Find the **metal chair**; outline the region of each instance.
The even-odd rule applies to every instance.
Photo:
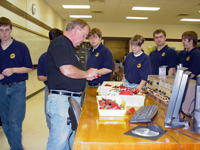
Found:
[[[77,101],[72,97],[68,97],[70,98],[68,99],[70,104],[70,106],[68,110],[69,116],[67,120],[67,124],[70,124],[71,122],[72,126],[72,130],[74,130],[74,132],[77,128],[81,112],[81,108]]]

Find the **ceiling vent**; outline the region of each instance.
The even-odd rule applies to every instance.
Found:
[[[184,17],[189,16],[189,14],[178,14],[177,17]]]
[[[103,11],[92,11],[93,14],[103,14]]]
[[[101,2],[101,3],[105,1],[106,0],[89,0],[89,2]]]

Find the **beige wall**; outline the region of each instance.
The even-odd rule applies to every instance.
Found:
[[[64,28],[63,19],[55,13],[52,9],[45,1],[41,0],[6,0],[11,3],[17,7],[24,11],[30,15],[41,21],[47,25],[53,28],[55,27],[60,29],[63,30]],[[9,17],[12,21],[12,22],[27,28],[48,36],[48,31],[30,22],[15,14],[2,7],[0,7],[0,16],[5,16]],[[35,15],[32,15],[32,13],[31,8],[33,3],[35,4],[37,9]]]
[[[200,25],[181,25],[161,24],[146,24],[126,23],[111,23],[92,22],[88,22],[91,28],[96,27],[102,30],[103,37],[131,37],[135,35],[135,34],[139,34],[143,36],[145,38],[153,38],[153,33],[156,29],[161,28],[165,30],[167,35],[167,38],[174,39],[181,39],[181,36],[183,32],[190,30],[196,31],[200,38]],[[178,50],[182,50],[183,48],[182,43],[180,42],[166,42],[167,45],[171,47],[175,47],[177,51]],[[144,49],[147,54],[148,52],[148,47],[154,47],[155,45],[156,44],[152,41],[146,41],[144,44]]]
[[[103,37],[127,37],[131,38],[132,37],[136,34],[140,34],[141,35],[145,38],[153,38],[153,33],[156,29],[161,28],[165,30],[167,35],[167,38],[172,39],[181,39],[181,37],[182,33],[186,31],[191,30],[196,31],[200,38],[200,25],[181,25],[161,24],[148,24],[120,23],[106,23],[96,22],[98,23],[92,22],[88,22],[91,28],[97,27],[98,28],[102,30]],[[156,46],[155,45],[154,41],[145,41],[144,46],[143,48],[146,54],[149,54],[151,49],[152,49]],[[176,49],[177,50],[183,50],[183,46],[181,42],[166,42],[167,45]],[[114,55],[118,53],[117,48],[114,53],[113,49],[112,52]],[[129,44],[129,50],[131,53],[131,47]]]
[[[52,28],[58,28],[62,30],[63,30],[64,26],[63,18],[62,20],[43,0],[7,0],[11,3],[22,10],[31,15],[42,22],[46,24]],[[25,43],[29,49],[32,59],[33,64],[37,64],[38,63],[38,59],[42,53],[43,53],[47,50],[49,43],[49,39],[27,31],[20,28],[14,27],[13,28],[12,35],[15,39]],[[28,29],[41,34],[48,37],[48,33],[49,31],[25,19],[8,10],[1,6],[0,7],[0,17],[4,16],[8,18],[14,23]],[[27,96],[35,92],[44,87],[43,83],[37,80],[37,70],[33,70],[30,74],[29,72],[29,78],[27,82]],[[31,12],[31,6],[33,3],[36,4],[37,10],[35,15],[33,16]]]
[[[136,34],[140,34],[146,38],[152,38],[153,36],[153,31],[157,29],[157,28],[161,28],[165,30],[168,38],[181,38],[181,34],[185,31],[189,30],[193,30],[196,31],[200,36],[200,25],[179,25],[161,24],[146,24],[122,23],[118,23],[114,22],[114,23],[88,22],[91,28],[96,27],[101,29],[104,37],[131,37]]]

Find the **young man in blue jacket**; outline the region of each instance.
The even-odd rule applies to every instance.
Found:
[[[87,65],[87,69],[94,68],[98,69],[98,72],[99,76],[97,79],[90,81],[88,81],[88,86],[97,86],[101,85],[104,81],[108,81],[111,75],[111,73],[113,69],[113,60],[112,54],[108,48],[104,46],[101,42],[102,38],[102,32],[97,28],[93,28],[89,33],[88,35],[90,43],[92,47],[89,52],[88,56]]]
[[[159,67],[162,66],[167,66],[168,68],[167,76],[174,76],[176,72],[177,59],[177,55],[174,49],[170,48],[169,46],[165,44],[166,38],[166,32],[162,29],[156,29],[153,34],[154,40],[157,46],[157,48],[153,51],[151,52],[149,56],[151,61],[152,70],[152,74],[155,75],[159,75]]]
[[[29,51],[27,47],[24,43],[18,41],[11,37],[12,25],[11,21],[8,18],[2,17],[0,19],[0,44],[1,42],[0,51],[0,115],[2,120],[2,124],[3,130],[8,140],[11,150],[23,150],[22,139],[22,124],[25,116],[26,106],[26,80],[28,80],[28,72],[32,71],[32,63]]]
[[[143,91],[142,89],[144,88],[147,81],[148,75],[151,74],[151,65],[150,61],[149,56],[146,55],[142,49],[145,39],[140,35],[135,35],[131,40],[131,44],[132,52],[128,54],[125,60],[124,65],[124,76],[122,80],[123,82],[124,80],[124,86],[127,87],[136,88],[140,91],[142,92]]]
[[[184,65],[182,66],[188,68],[188,70],[192,72],[191,77],[191,78],[196,80],[196,75],[197,77],[200,73],[200,50],[196,47],[198,40],[198,36],[196,32],[192,31],[187,31],[182,34],[182,43],[185,49],[186,50],[181,51],[178,55],[178,63]]]

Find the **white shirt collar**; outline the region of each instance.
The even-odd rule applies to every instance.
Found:
[[[138,57],[144,53],[142,51],[140,54],[136,55],[134,54],[135,57]]]

